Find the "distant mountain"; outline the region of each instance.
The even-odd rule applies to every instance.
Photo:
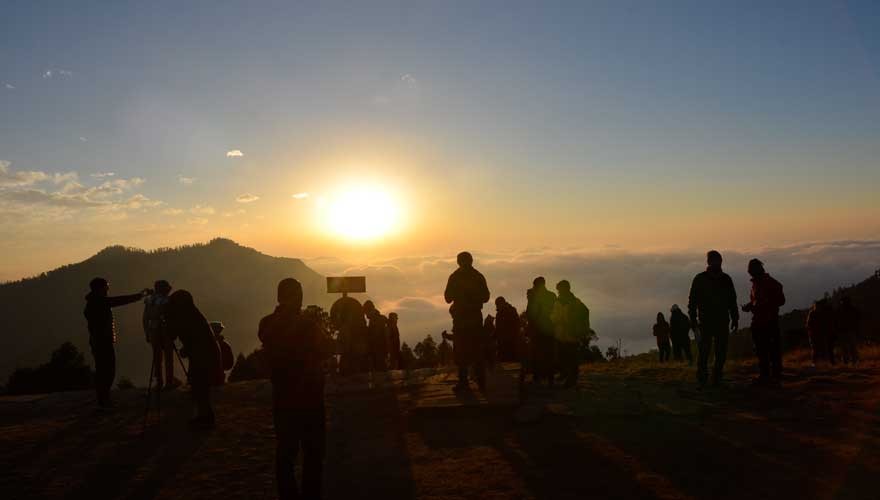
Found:
[[[134,293],[153,284],[156,279],[167,279],[175,289],[187,289],[193,294],[197,305],[209,320],[222,320],[226,326],[224,334],[236,352],[249,352],[257,346],[256,330],[259,319],[273,310],[276,300],[276,285],[283,277],[294,277],[303,283],[305,304],[327,305],[330,297],[325,293],[323,277],[297,259],[268,256],[226,239],[213,239],[210,243],[150,251],[120,246],[109,247],[83,262],[64,266],[36,277],[0,285],[0,323],[3,349],[0,353],[0,385],[5,384],[8,376],[16,367],[36,366],[47,361],[50,353],[67,339],[89,354],[88,337],[83,311],[89,281],[98,275],[111,282],[111,295]],[[142,304],[133,304],[115,309],[119,333],[117,348],[117,381],[120,376],[130,377],[136,384],[147,383],[151,355],[141,327]]]

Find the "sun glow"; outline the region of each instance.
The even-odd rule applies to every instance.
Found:
[[[355,242],[366,242],[378,240],[398,230],[403,220],[399,201],[390,191],[381,185],[371,184],[364,184],[345,187],[329,197],[319,200],[319,211],[321,215],[321,224],[324,229],[336,237]]]

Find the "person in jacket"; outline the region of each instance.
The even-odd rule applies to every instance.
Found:
[[[806,321],[806,326],[812,351],[812,360],[814,366],[824,359],[828,361],[832,366],[836,363],[834,349],[835,345],[834,332],[834,320],[832,308],[829,299],[821,299],[813,304],[808,313]]]
[[[180,355],[189,359],[187,374],[196,415],[190,422],[190,426],[196,429],[212,429],[215,424],[215,415],[211,401],[211,387],[222,384],[225,375],[223,371],[220,351],[209,323],[194,303],[192,295],[187,290],[178,290],[170,295],[167,310],[167,330],[172,342],[179,338],[183,346]]]
[[[752,259],[748,265],[748,272],[751,277],[752,285],[750,295],[750,302],[743,306],[742,311],[752,313],[751,329],[755,350],[759,360],[760,374],[755,383],[779,382],[782,375],[782,359],[781,336],[779,321],[779,309],[786,301],[782,285],[765,271],[764,265],[759,259]]]
[[[172,390],[182,384],[174,375],[174,349],[166,331],[166,308],[172,288],[167,280],[157,280],[154,285],[154,293],[144,298],[144,309],[142,322],[147,342],[151,345],[153,356],[153,371],[156,382],[157,389],[161,391],[164,386]]]
[[[662,312],[657,312],[656,321],[653,327],[653,336],[655,337],[659,354],[659,360],[661,363],[668,362],[670,358],[671,348],[670,341],[671,333],[671,329]]]
[[[367,332],[367,337],[369,348],[368,352],[369,368],[371,372],[382,372],[388,370],[388,350],[389,346],[388,331],[388,320],[375,306],[373,302],[368,300],[364,304],[364,310],[367,321],[368,319]]]
[[[841,300],[840,304],[835,313],[835,329],[837,333],[838,342],[841,348],[841,353],[843,362],[855,365],[859,360],[858,345],[859,337],[860,311],[853,305],[850,296],[844,296]]]
[[[317,499],[321,497],[325,443],[324,362],[330,350],[315,319],[302,313],[303,292],[301,284],[293,278],[287,278],[278,283],[277,294],[278,304],[273,312],[260,320],[258,333],[271,373],[274,428],[276,437],[276,479],[279,499]],[[303,453],[301,490],[296,482],[295,469],[298,453],[301,448]]]
[[[690,321],[677,304],[674,304],[670,311],[670,327],[673,352],[673,356],[676,361],[681,361],[686,358],[690,366],[693,364],[691,348],[691,344],[689,336],[690,326]]]
[[[519,315],[515,307],[508,303],[504,297],[498,296],[495,301],[496,309],[495,326],[497,342],[498,357],[501,362],[507,362],[522,361],[517,354],[517,348],[521,334],[520,329],[520,320]]]
[[[95,365],[95,386],[98,405],[103,408],[113,407],[113,403],[110,399],[110,392],[115,378],[116,364],[115,345],[117,336],[116,325],[112,308],[134,303],[149,295],[151,291],[147,289],[135,294],[109,297],[110,284],[106,279],[98,277],[89,282],[90,292],[85,296],[86,304],[83,312],[86,319],[89,336],[89,342]]]
[[[566,388],[574,387],[577,382],[580,364],[578,342],[587,337],[590,327],[590,321],[589,310],[583,302],[572,293],[570,283],[566,280],[562,280],[556,286],[558,297],[554,304],[550,317],[554,327],[554,338],[558,347],[558,367]]]
[[[485,389],[486,374],[483,352],[483,325],[482,306],[490,299],[490,293],[484,276],[473,267],[473,256],[467,252],[460,252],[457,257],[458,268],[449,277],[444,294],[445,302],[451,305],[449,309],[453,324],[453,334],[455,338],[454,355],[458,371],[458,381],[454,390],[466,390],[468,386],[468,368],[473,367],[478,385],[481,390]]]
[[[388,314],[389,365],[391,370],[398,370],[402,369],[400,361],[400,352],[401,344],[398,323],[399,318],[397,312],[393,312]]]
[[[363,307],[356,299],[343,292],[342,297],[335,301],[330,310],[330,317],[331,323],[338,332],[340,356],[340,372],[343,376],[368,371],[368,352],[367,329]]]
[[[526,313],[528,324],[528,334],[532,352],[532,369],[535,382],[546,380],[551,387],[554,382],[556,359],[556,342],[554,336],[554,327],[551,316],[557,298],[555,294],[547,289],[544,277],[538,277],[533,280],[533,287],[527,291],[527,304]]]
[[[708,362],[710,351],[714,348],[714,365],[712,373],[712,384],[717,386],[721,383],[727,352],[729,334],[739,329],[739,312],[733,280],[722,269],[722,256],[718,251],[713,250],[707,253],[707,270],[697,275],[692,283],[689,295],[688,311],[692,326],[699,339],[699,349],[697,378],[701,388],[709,381]]]

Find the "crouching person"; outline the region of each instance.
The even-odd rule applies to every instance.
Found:
[[[301,284],[296,279],[288,278],[281,281],[278,286],[278,304],[274,312],[260,320],[258,336],[262,343],[271,371],[274,423],[277,443],[276,458],[276,476],[279,498],[283,500],[298,498],[317,499],[321,497],[325,440],[324,377],[322,366],[326,346],[319,325],[311,318],[301,312],[303,296]],[[303,449],[302,488],[298,489],[294,469],[299,447]]]
[[[189,359],[188,377],[196,415],[190,422],[191,427],[199,429],[212,429],[215,424],[215,416],[211,402],[210,387],[221,384],[223,373],[220,360],[220,353],[211,328],[207,320],[195,305],[191,294],[185,290],[178,290],[169,297],[166,319],[170,340],[180,339],[183,345],[182,355]]]

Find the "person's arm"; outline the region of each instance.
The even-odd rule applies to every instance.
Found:
[[[453,280],[454,275],[451,275],[448,280],[446,288],[444,293],[444,297],[447,304],[451,304],[454,300],[455,296],[454,283],[454,278]]]
[[[728,275],[727,279],[728,283],[728,298],[727,300],[729,313],[731,320],[731,330],[734,331],[738,329],[739,323],[739,310],[737,302],[736,291],[732,280]]]
[[[692,327],[696,329],[698,325],[698,320],[697,313],[700,299],[699,280],[699,275],[693,279],[689,294],[688,305],[688,314]]]
[[[481,303],[487,303],[491,296],[491,294],[488,288],[486,278],[480,273],[480,283],[481,287],[480,294],[480,299]]]
[[[144,292],[140,292],[136,294],[110,297],[106,299],[110,308],[115,307],[126,305],[141,300],[145,296]]]

